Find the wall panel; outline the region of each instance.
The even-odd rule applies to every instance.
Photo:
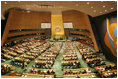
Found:
[[[44,22],[51,22],[51,12],[31,12],[29,13],[25,11],[20,11],[15,9],[11,9],[9,13],[8,19],[6,25],[3,35],[2,40],[1,46],[2,45],[7,41],[11,41],[6,39],[8,38],[6,37],[15,36],[16,35],[20,35],[20,32],[19,34],[18,33],[14,34],[14,35],[9,33],[9,30],[15,30],[19,29],[17,30],[22,29],[40,29],[41,27],[41,23]],[[24,34],[30,33],[28,31],[26,32],[24,32]],[[39,31],[34,31],[37,33],[39,33]],[[21,33],[22,34],[23,34],[23,32]]]
[[[72,22],[73,24],[73,29],[86,29],[90,31],[90,36],[92,37],[92,41],[94,44],[94,48],[97,52],[98,51],[98,47],[93,33],[89,19],[87,14],[74,10],[69,10],[71,11],[63,11],[62,13],[63,17],[63,21],[66,22]]]

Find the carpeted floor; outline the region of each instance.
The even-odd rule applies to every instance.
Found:
[[[52,68],[53,69],[57,70],[56,71],[56,78],[62,78],[63,77],[63,73],[61,63],[63,52],[63,50],[65,43],[63,43],[62,49],[61,49],[59,54],[56,59]]]
[[[59,54],[56,59],[53,66],[52,65],[52,69],[55,69],[56,71],[56,78],[62,78],[63,77],[63,73],[61,64],[63,52],[63,49],[65,44],[63,41],[63,45],[61,49]],[[89,67],[82,58],[82,57],[75,45],[73,44],[74,47],[77,53],[77,55],[81,65],[81,68],[86,68],[86,67],[90,68],[90,69],[93,73],[94,72],[94,68],[91,68]],[[34,62],[37,58],[36,59],[32,61],[28,64],[27,69],[28,70],[24,71],[23,70],[21,67],[17,66],[13,66],[15,72],[16,70],[18,73],[29,72],[29,70],[32,66],[33,65],[36,63]],[[101,53],[96,53],[97,55],[104,59],[106,64],[110,64],[113,62],[111,62],[105,58],[105,56]],[[9,64],[10,64],[11,60],[9,60],[4,63]],[[90,47],[88,48],[92,49],[95,53],[95,50]],[[6,75],[7,75],[11,73],[7,73]],[[100,77],[98,76],[97,76],[98,78]]]

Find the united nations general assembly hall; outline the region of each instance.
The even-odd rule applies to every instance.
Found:
[[[1,1],[1,78],[117,78],[117,1],[113,0],[111,1]]]

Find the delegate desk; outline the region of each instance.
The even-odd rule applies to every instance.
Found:
[[[75,63],[80,63],[80,61],[78,60],[73,60],[69,61],[62,61],[62,65],[70,65],[72,63],[77,62]]]
[[[113,67],[117,65],[113,64],[109,64],[107,65],[99,66],[95,67],[95,71],[100,71],[101,68],[109,67],[109,66]]]
[[[117,78],[117,69],[110,71],[106,71],[102,73],[101,77],[104,78],[115,78],[113,77]]]
[[[29,63],[31,61],[28,59],[17,57],[15,57],[15,61],[22,62],[22,63],[25,62]]]
[[[0,64],[4,66],[4,67],[8,66],[12,69],[10,70],[13,70],[13,66],[8,64],[2,63]]]
[[[54,75],[42,75],[29,73],[24,73],[23,72],[22,77],[33,78],[54,78]]]
[[[50,67],[51,67],[53,63],[53,61],[51,61],[51,62],[49,61],[48,62],[50,62],[50,64],[47,64],[47,61],[37,60],[35,62],[36,65],[46,65],[46,64]],[[52,63],[51,62],[52,62]]]
[[[96,55],[85,55],[83,56],[84,60],[88,59],[95,58],[98,56]]]
[[[7,52],[7,54],[8,54],[15,57],[18,56],[17,53],[13,52]]]
[[[97,58],[87,59],[86,59],[85,63],[88,63],[95,60],[99,60],[102,61],[103,59],[99,57],[95,57]]]
[[[96,78],[96,77],[95,73],[86,73],[88,74],[84,74],[72,75],[65,75],[62,77],[67,78]],[[78,76],[80,77],[77,77]]]
[[[48,71],[50,72],[50,76],[51,75],[55,75],[55,74],[55,70],[53,69],[44,69],[34,68],[30,68],[30,73],[31,71],[35,71],[35,73],[41,74],[49,75],[49,74],[47,74],[47,70]],[[51,73],[53,70],[54,73]],[[41,72],[38,72],[39,71]]]
[[[39,55],[37,53],[33,53],[27,52],[26,55],[37,57]]]
[[[89,70],[89,68],[78,68],[78,69],[65,69],[63,70],[64,73],[66,75],[65,73],[67,72],[70,72],[71,70],[72,74],[78,74],[78,73],[80,74],[84,72],[86,73],[91,73],[91,71]],[[67,75],[68,75],[68,74]]]
[[[25,54],[21,55],[20,57],[32,60],[34,59],[34,56],[30,56]]]
[[[6,54],[2,54],[3,58],[7,59],[11,59],[13,57],[10,55]]]

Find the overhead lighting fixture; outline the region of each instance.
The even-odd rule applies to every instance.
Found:
[[[104,11],[107,12],[107,10]]]
[[[4,4],[7,4],[7,2],[4,2]]]
[[[113,9],[112,7],[111,9]]]
[[[107,6],[102,6],[105,8]]]
[[[88,5],[91,3],[87,2]]]
[[[92,6],[91,8],[93,8]]]
[[[100,13],[102,13],[101,11]]]
[[[29,13],[32,12],[28,10],[27,12]]]

